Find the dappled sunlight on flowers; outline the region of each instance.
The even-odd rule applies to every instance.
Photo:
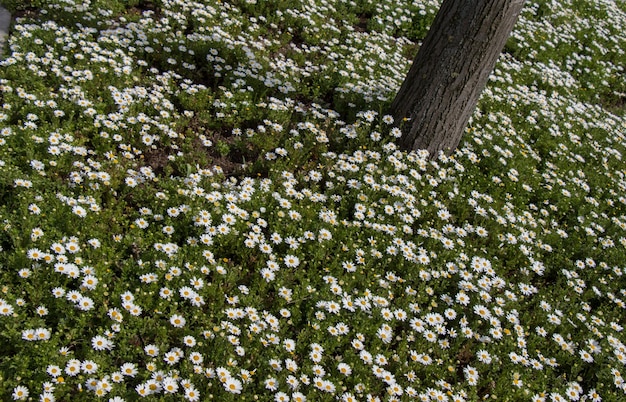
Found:
[[[596,1],[527,4],[457,151],[431,159],[425,150],[406,152],[395,146],[402,125],[385,113],[438,7],[439,1],[393,2],[197,2],[170,0],[134,4],[114,0],[99,2],[52,1],[43,8],[16,20],[0,73],[0,198],[0,264],[0,352],[0,395],[15,400],[135,400],[141,397],[199,400],[381,400],[464,401],[492,398],[511,400],[620,400],[626,397],[624,319],[626,278],[626,187],[623,65],[625,10],[618,4]]]

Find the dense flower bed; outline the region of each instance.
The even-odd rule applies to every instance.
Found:
[[[182,1],[55,0],[16,19],[0,71],[0,247],[0,397],[18,400],[183,400],[342,401],[375,400],[472,401],[481,399],[551,401],[618,401],[626,398],[624,316],[626,290],[626,172],[622,158],[626,142],[624,59],[626,14],[623,3],[607,1],[529,1],[488,85],[458,151],[431,161],[423,151],[406,153],[394,145],[402,124],[385,113],[439,5],[438,1]]]

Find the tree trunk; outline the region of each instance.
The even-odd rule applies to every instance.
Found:
[[[410,70],[392,104],[390,113],[403,130],[399,145],[406,150],[427,149],[432,159],[442,151],[449,154],[457,147],[482,91],[512,30],[524,4],[524,0],[444,0],[428,33],[421,46]]]

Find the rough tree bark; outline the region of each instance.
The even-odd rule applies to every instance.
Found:
[[[410,70],[392,104],[390,113],[404,131],[398,145],[407,150],[427,149],[433,159],[441,150],[449,154],[458,146],[470,117],[522,9],[525,0],[444,0],[427,35],[420,48]]]

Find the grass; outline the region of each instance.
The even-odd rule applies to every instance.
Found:
[[[334,400],[533,401],[624,401],[626,252],[625,88],[626,8],[622,0],[529,1],[479,103],[463,141],[456,153],[430,161],[422,151],[407,153],[393,145],[400,132],[386,112],[439,5],[438,1],[253,1],[194,2],[179,0],[54,0],[23,5],[5,2],[17,14],[0,68],[0,356],[0,398],[4,400],[191,400],[330,401]]]

